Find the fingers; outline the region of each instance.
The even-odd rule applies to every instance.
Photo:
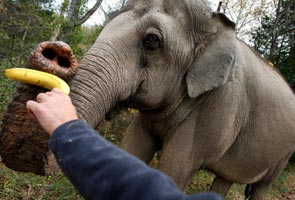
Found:
[[[34,114],[38,108],[38,106],[39,106],[37,102],[30,100],[26,103],[26,107],[28,112],[32,117],[36,118],[35,114]]]
[[[26,107],[29,113],[30,114],[36,116],[34,117],[38,117],[38,113],[44,108],[44,105],[46,108],[54,106],[58,104],[66,102],[70,99],[68,95],[64,94],[60,89],[56,88],[52,89],[54,90],[44,93],[39,93],[36,97],[36,101],[30,100],[27,102]]]
[[[64,94],[61,90],[57,88],[53,88],[51,91],[44,93],[39,93],[36,98],[36,101],[40,103],[46,101],[47,98],[50,97],[55,96],[57,94]]]
[[[38,107],[38,103],[32,100],[29,100],[26,104],[26,108],[32,110],[34,110],[37,105]]]
[[[34,103],[35,104],[37,103],[34,101],[29,101],[26,103],[26,107],[27,111],[31,117],[36,119],[36,118],[32,110],[33,109],[36,109],[33,107],[35,107]]]
[[[48,94],[44,93],[39,93],[36,98],[36,101],[39,103],[44,102],[46,98],[46,95]]]
[[[56,88],[54,88],[50,91],[52,92],[62,94],[63,94],[65,93],[60,90],[61,89]]]

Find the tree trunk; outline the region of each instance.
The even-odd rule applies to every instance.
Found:
[[[62,25],[64,20],[64,16],[67,8],[69,4],[69,0],[66,0],[62,3],[60,11],[60,15],[56,26],[51,36],[50,41],[57,41],[61,31]]]
[[[55,28],[51,36],[50,41],[57,41],[58,37],[59,37],[62,25],[60,22]]]
[[[26,26],[25,32],[23,36],[22,41],[25,41],[29,28],[31,24],[32,19],[30,16],[28,23],[27,28]]]
[[[94,12],[101,6],[102,0],[97,0],[97,1],[93,7],[81,18],[79,22],[76,22],[75,26],[77,26],[81,25],[89,19],[89,17],[91,17]]]
[[[281,7],[281,0],[279,0],[277,5],[276,14],[276,18],[274,23],[272,27],[271,48],[270,47],[269,59],[273,61],[275,65],[276,63],[277,65],[277,62],[273,60],[273,59],[277,53],[277,43],[278,35],[278,31],[277,27],[279,22],[279,18]]]
[[[68,13],[70,22],[71,23],[74,25],[76,22],[76,21],[79,17],[79,13],[81,5],[81,0],[71,0],[71,1]]]

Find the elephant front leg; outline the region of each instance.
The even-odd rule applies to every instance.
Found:
[[[150,161],[153,157],[156,151],[158,150],[155,138],[152,135],[148,130],[144,124],[143,124],[141,119],[140,114],[137,114],[134,120],[127,130],[127,134],[123,138],[120,146],[125,150],[131,154],[137,157],[147,163],[151,162]]]
[[[200,168],[203,163],[203,159],[201,154],[196,154],[196,148],[193,148],[193,133],[186,132],[185,136],[179,133],[175,133],[166,141],[164,141],[163,147],[159,163],[158,169],[164,172],[170,176],[176,183],[179,188],[183,190],[189,185],[192,179],[195,172]]]
[[[226,196],[233,183],[222,178],[218,176],[216,176],[213,183],[212,184],[211,189],[209,189],[213,192],[216,192],[217,193],[223,197],[225,199]]]

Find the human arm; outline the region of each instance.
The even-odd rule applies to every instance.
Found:
[[[80,120],[75,120],[58,127],[50,139],[50,147],[55,155],[57,160],[65,175],[69,178],[72,183],[86,199],[99,199],[106,200],[110,199],[131,200],[155,200],[159,199],[163,200],[167,199],[172,200],[192,199],[197,200],[221,200],[218,196],[211,193],[207,193],[189,196],[179,191],[175,184],[169,177],[158,171],[150,168],[146,164],[110,143],[100,136],[88,125],[84,122]]]

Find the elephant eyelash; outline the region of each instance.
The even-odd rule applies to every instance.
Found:
[[[140,66],[143,68],[147,66],[148,65],[148,61],[146,55],[145,49],[144,48],[143,43],[140,43],[139,47],[141,52],[140,62]]]
[[[202,44],[198,41],[196,41],[195,44],[195,48],[197,48]]]
[[[149,34],[145,36],[142,43],[143,43],[144,49],[145,49],[149,51],[153,51],[159,48],[161,48],[162,44],[161,40],[158,35],[154,34]]]

